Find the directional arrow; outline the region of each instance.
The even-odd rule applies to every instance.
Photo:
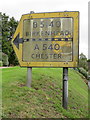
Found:
[[[20,35],[18,34],[14,40],[13,42],[16,46],[19,50],[19,43],[23,43],[23,38],[19,38]]]

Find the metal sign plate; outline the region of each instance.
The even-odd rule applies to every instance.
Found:
[[[21,66],[40,67],[77,67],[78,65],[78,57],[79,49],[78,51],[79,46],[78,42],[79,30],[79,12],[58,12],[54,13],[35,13],[24,15],[22,17],[20,21],[16,31],[13,37],[12,42],[13,47],[19,60],[19,62]]]
[[[61,61],[67,62],[72,61],[72,54],[73,30],[73,18],[46,18],[40,19],[40,18],[38,19],[24,20],[23,25],[23,36],[24,40],[23,47],[23,61],[32,62],[36,62],[34,61],[41,62],[63,62]]]

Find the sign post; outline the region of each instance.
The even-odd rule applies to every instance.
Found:
[[[63,67],[63,106],[66,110],[67,109],[68,95],[68,67],[76,67],[78,66],[79,46],[79,21],[79,13],[77,10],[76,12],[74,11],[70,12],[66,11],[65,12],[61,12],[43,13],[34,13],[32,12],[29,14],[22,15],[21,19],[19,23],[15,33],[12,39],[12,44],[18,59],[21,67],[28,67],[27,76],[27,86],[30,87],[31,87],[31,81],[32,67]]]
[[[26,86],[30,88],[31,87],[32,75],[32,68],[31,67],[27,67],[27,81]]]
[[[64,109],[67,109],[68,101],[68,69],[69,68],[65,67],[63,69],[63,95],[62,102],[63,104],[62,105]]]

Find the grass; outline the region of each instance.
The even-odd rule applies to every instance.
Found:
[[[2,70],[0,68],[0,98],[2,98]],[[2,107],[2,99],[0,99],[0,108]],[[0,120],[1,118],[2,110],[0,109]]]
[[[24,85],[26,85],[26,76],[27,70],[26,68],[14,67],[12,68],[7,68],[2,70],[3,72],[2,86],[3,90],[2,95],[3,102],[2,103],[3,107],[3,111],[2,116],[4,118],[86,118],[88,115],[88,88],[86,84],[79,74],[75,71],[73,69],[69,69],[69,90],[68,106],[68,110],[63,109],[62,106],[62,68],[33,68],[32,73],[32,87],[30,88],[28,88]]]

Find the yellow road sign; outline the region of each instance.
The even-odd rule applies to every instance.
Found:
[[[20,66],[33,67],[76,67],[78,66],[79,42],[79,12],[55,12],[53,13],[35,13],[23,15],[22,16],[15,33],[12,39],[12,44],[19,61],[20,65]]]

